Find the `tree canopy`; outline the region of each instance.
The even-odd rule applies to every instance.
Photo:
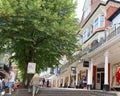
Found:
[[[0,0],[0,48],[1,52],[5,52],[3,51],[6,50],[11,53],[15,53],[15,55],[11,58],[18,61],[18,68],[24,73],[22,74],[26,74],[25,71],[27,67],[27,63],[30,62],[34,62],[37,64],[36,71],[38,72],[42,69],[55,65],[57,66],[62,55],[72,56],[71,55],[77,46],[76,43],[77,41],[76,36],[76,32],[78,28],[78,21],[75,17],[75,15],[76,1],[74,0]]]

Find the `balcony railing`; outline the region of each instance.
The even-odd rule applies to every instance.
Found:
[[[108,36],[106,38],[107,41],[114,37],[115,36],[119,34],[120,34],[120,25],[115,25],[117,26],[114,26],[107,30],[110,34],[108,34]]]
[[[82,50],[82,54],[85,55],[88,53],[92,52],[93,51],[97,48],[99,47],[106,42],[107,42],[116,36],[120,34],[120,24],[116,24],[118,25],[113,26],[108,29],[106,29],[105,33],[107,33],[109,34],[106,34],[106,38],[103,38],[99,41],[101,42],[97,42],[93,45],[91,45],[91,48],[86,47],[86,48]]]

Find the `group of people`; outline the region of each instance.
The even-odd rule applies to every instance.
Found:
[[[85,89],[87,85],[87,81],[85,76],[83,76],[83,77],[79,82],[77,87],[83,89]]]
[[[11,94],[14,90],[13,86],[14,88],[15,79],[15,74],[12,70],[11,68],[9,71],[9,77],[8,78],[0,77],[0,93],[4,91],[6,89],[4,88],[9,88],[9,94]],[[5,79],[6,79],[6,80],[5,81]]]
[[[30,82],[30,88],[32,86],[32,96],[35,96],[35,94],[37,94],[39,90],[39,88],[45,87],[44,86],[46,86],[49,87],[49,80],[47,80],[47,82],[46,81],[45,78],[40,78],[40,76],[37,73],[36,74],[35,73]],[[46,84],[47,83],[47,84]]]

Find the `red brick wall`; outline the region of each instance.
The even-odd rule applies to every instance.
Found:
[[[94,83],[97,84],[95,83],[96,79],[96,70],[97,72],[96,66],[93,66],[93,73]],[[93,88],[95,89],[96,87],[94,84]]]
[[[116,7],[110,6],[107,10],[107,19],[118,9]]]
[[[110,21],[109,23],[108,19],[113,13],[114,15],[114,12],[118,9],[116,7],[110,6],[107,10],[107,15],[105,19],[106,19],[105,22],[106,27],[108,27],[110,25]]]

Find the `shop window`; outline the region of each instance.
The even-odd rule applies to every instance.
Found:
[[[120,63],[113,65],[112,70],[113,74],[112,72],[112,80],[111,83],[112,81],[111,85],[112,87],[119,86],[120,88]]]

